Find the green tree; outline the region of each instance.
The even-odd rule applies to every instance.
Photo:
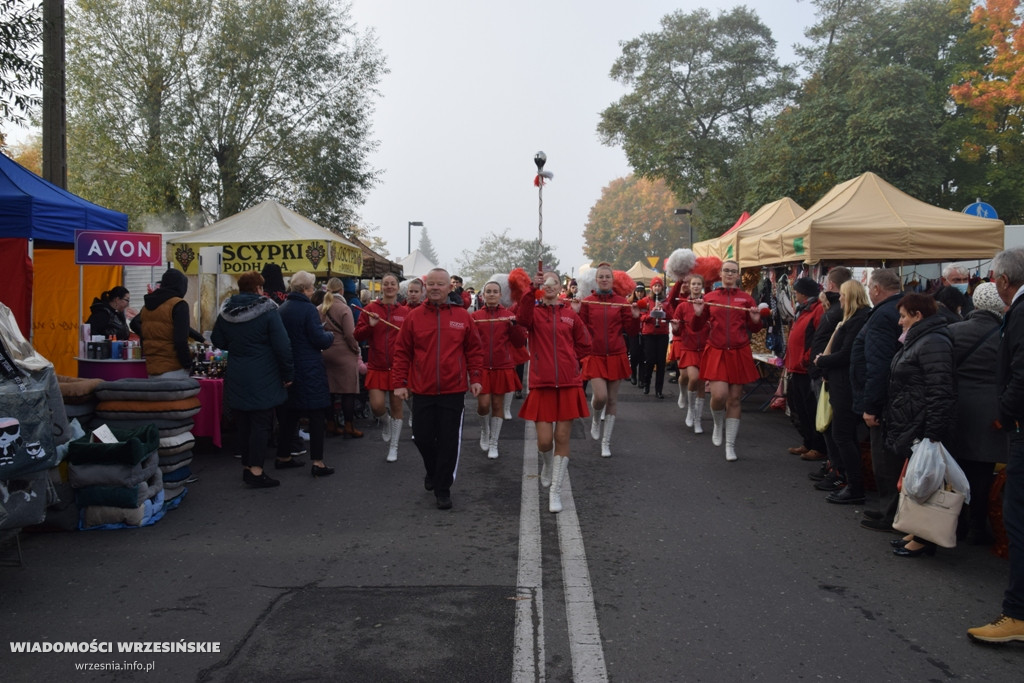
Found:
[[[762,137],[742,151],[737,168],[744,169],[746,200],[750,210],[786,195],[806,207],[814,203],[837,183],[871,170],[913,196],[932,203],[947,205],[951,166],[957,139],[957,124],[947,91],[958,37],[967,30],[967,3],[959,0],[913,0],[877,3],[817,0],[819,23],[806,31],[813,43],[803,50],[811,74],[804,82],[794,104],[769,122]]]
[[[370,137],[369,120],[380,77],[387,71],[372,32],[358,34],[349,18],[348,5],[328,0],[266,0],[257,4],[238,0],[79,0],[69,16],[69,135],[85,170],[74,174],[79,190],[91,198],[125,187],[142,190],[132,206],[123,208],[126,198],[110,203],[140,221],[143,214],[169,218],[172,225],[227,217],[268,198],[279,199],[323,226],[360,237],[355,213],[379,175],[366,162],[376,143]]]
[[[437,266],[440,262],[438,256],[430,238],[426,228],[422,228],[417,249],[429,260]]]
[[[711,187],[729,185],[738,149],[756,138],[764,120],[779,110],[795,89],[793,68],[781,65],[775,55],[776,42],[756,14],[743,6],[713,16],[704,8],[690,13],[678,11],[663,17],[659,33],[646,33],[622,44],[622,54],[612,66],[610,76],[631,90],[602,112],[597,134],[605,145],[621,145],[636,174],[652,179],[663,179],[681,202],[703,199]],[[740,196],[716,196],[714,205],[704,207],[706,217],[738,214]]]
[[[665,258],[674,250],[689,244],[686,221],[672,214],[679,203],[664,180],[650,180],[633,175],[613,181],[602,190],[601,196],[590,210],[584,232],[584,254],[595,263],[605,261],[620,269],[629,269],[637,260],[647,263],[647,257]]]
[[[535,239],[531,240],[511,237],[507,228],[500,233],[492,232],[483,236],[475,252],[466,252],[457,259],[457,273],[464,278],[465,284],[474,286],[478,291],[492,275],[506,274],[519,267],[532,274],[536,269],[538,259],[543,261],[545,268],[557,270],[560,262],[554,255],[549,245],[540,243]]]
[[[0,0],[0,143],[3,143],[3,131],[7,124],[25,125],[41,103],[41,99],[38,93],[42,80],[41,32],[42,28],[41,3],[21,0]]]

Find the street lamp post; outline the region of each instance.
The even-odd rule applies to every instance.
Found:
[[[694,242],[693,236],[691,215],[692,217],[692,209],[686,208],[678,208],[674,210],[674,215],[687,215],[686,222],[688,230],[689,242],[689,248],[692,250]]]
[[[423,222],[419,221],[408,221],[408,246],[407,253],[411,253],[411,228],[414,226],[419,227],[423,227]]]

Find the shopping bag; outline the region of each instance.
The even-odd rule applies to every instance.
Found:
[[[825,432],[828,428],[832,420],[833,412],[829,397],[829,392],[826,384],[823,384],[818,397],[815,425],[818,432]]]
[[[904,492],[900,493],[898,507],[893,524],[893,528],[916,536],[947,548],[953,548],[956,544],[956,530],[958,518],[964,502],[964,494],[940,488],[929,496],[924,502],[919,503]]]

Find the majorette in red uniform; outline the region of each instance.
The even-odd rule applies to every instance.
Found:
[[[591,351],[591,339],[585,325],[573,308],[581,304],[571,304],[557,298],[562,285],[556,273],[550,272],[535,277],[534,283],[541,287],[541,301],[534,292],[527,292],[518,304],[517,321],[530,334],[531,356],[529,382],[530,390],[518,416],[535,422],[538,438],[538,451],[542,460],[541,484],[549,487],[549,511],[561,512],[560,487],[567,469],[572,422],[576,417],[586,417],[588,413],[580,372],[580,360]]]
[[[610,441],[617,412],[617,397],[620,381],[630,377],[631,371],[623,334],[634,335],[639,331],[639,309],[630,305],[625,298],[614,292],[614,272],[609,264],[601,263],[595,269],[597,291],[584,298],[580,310],[580,315],[586,324],[592,340],[590,353],[583,359],[583,379],[589,380],[592,392],[592,421],[590,433],[593,439],[601,441],[601,456],[611,457]]]
[[[423,459],[426,472],[425,487],[434,491],[439,509],[451,508],[450,490],[455,478],[459,458],[466,389],[478,396],[483,373],[483,349],[473,319],[462,306],[447,304],[448,273],[442,269],[436,269],[427,274],[426,283],[428,300],[411,312],[405,320],[395,347],[392,374],[394,393],[403,399],[411,393],[416,417],[413,429],[414,441]]]
[[[368,390],[372,412],[375,418],[383,420],[382,438],[390,444],[386,461],[393,462],[397,460],[397,450],[402,426],[403,410],[402,402],[393,395],[387,396],[392,387],[391,371],[393,363],[395,345],[401,327],[410,310],[396,301],[399,288],[397,277],[391,273],[383,277],[381,281],[382,298],[367,304],[363,309],[364,314],[359,316],[354,332],[357,341],[369,343],[369,354],[364,385]],[[386,413],[390,406],[390,416]]]
[[[677,283],[679,294],[686,292],[687,296],[677,299],[672,320],[673,337],[672,346],[676,348],[675,354],[679,371],[679,383],[680,395],[678,403],[680,408],[686,407],[687,411],[685,422],[687,427],[693,427],[695,433],[703,433],[701,421],[705,397],[704,380],[700,375],[700,365],[710,328],[706,325],[699,330],[693,330],[692,323],[695,316],[692,301],[703,294],[704,280],[702,276],[697,274],[690,274],[685,281]]]
[[[761,329],[762,325],[756,302],[749,294],[738,288],[739,268],[735,261],[725,261],[721,269],[723,287],[704,294],[703,300],[692,304],[695,314],[690,326],[695,331],[700,331],[704,326],[709,326],[709,335],[701,360],[700,377],[711,382],[711,410],[714,422],[713,443],[717,446],[722,444],[724,428],[726,460],[736,461],[735,440],[738,433],[743,385],[759,378],[750,347],[750,334]]]
[[[484,306],[471,314],[482,342],[484,353],[484,371],[477,409],[481,424],[480,448],[488,453],[488,458],[495,459],[499,456],[497,445],[503,422],[506,394],[521,390],[522,384],[515,370],[516,361],[512,351],[516,346],[524,347],[526,343],[526,332],[517,324],[512,311],[500,304],[501,288],[499,283],[490,280],[482,289]]]

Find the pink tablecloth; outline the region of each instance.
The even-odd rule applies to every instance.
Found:
[[[192,432],[194,436],[210,437],[214,444],[218,447],[222,447],[221,436],[221,426],[223,399],[223,379],[196,378],[200,385],[199,397],[201,404],[200,412],[194,416],[194,425]]]

